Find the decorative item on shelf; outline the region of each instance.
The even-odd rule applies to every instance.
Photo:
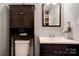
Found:
[[[73,34],[70,22],[69,20],[68,23],[67,21],[64,27],[64,34],[66,38],[73,40]]]
[[[29,34],[27,33],[21,33],[18,35],[23,36],[27,36]]]
[[[49,25],[49,16],[47,14],[45,20],[45,25]]]
[[[64,33],[67,33],[72,31],[70,24],[70,22],[66,22],[66,23],[64,27]]]

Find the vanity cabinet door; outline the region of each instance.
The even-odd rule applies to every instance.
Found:
[[[40,44],[40,55],[43,56],[79,56],[79,44]]]
[[[48,56],[55,55],[53,53],[55,52],[51,49],[54,48],[50,45],[45,44],[41,44],[40,47],[40,56]]]

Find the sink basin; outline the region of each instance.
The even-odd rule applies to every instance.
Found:
[[[53,38],[49,37],[39,37],[40,43],[45,44],[43,43],[48,44],[53,44],[51,43],[60,44],[79,44],[79,41],[71,40],[64,37],[51,37]]]

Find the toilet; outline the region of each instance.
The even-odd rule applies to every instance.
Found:
[[[15,56],[28,56],[29,54],[30,45],[29,47],[30,44],[30,40],[15,40]]]

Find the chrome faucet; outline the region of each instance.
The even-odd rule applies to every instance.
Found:
[[[55,35],[49,35],[49,37],[55,37]]]

